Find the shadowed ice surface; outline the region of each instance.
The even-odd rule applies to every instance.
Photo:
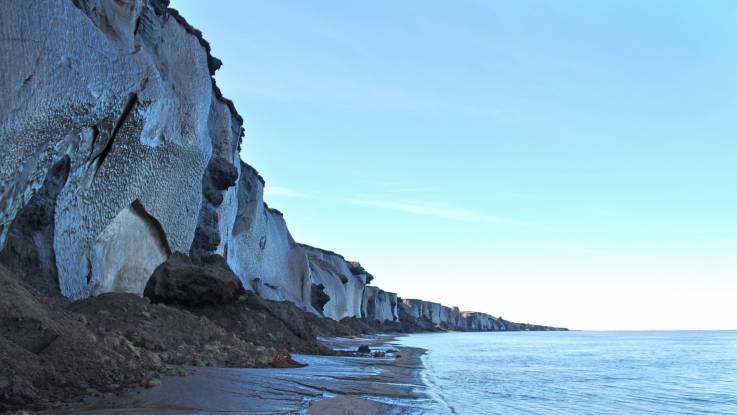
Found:
[[[737,331],[695,332],[546,332],[418,334],[400,338],[400,344],[428,349],[423,359],[426,369],[423,376],[432,394],[441,405],[440,409],[428,409],[427,413],[487,414],[690,414],[737,414]]]

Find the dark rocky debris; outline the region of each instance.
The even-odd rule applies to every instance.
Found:
[[[155,303],[173,304],[187,306],[211,304],[227,304],[235,302],[245,291],[239,279],[225,264],[224,258],[221,262],[211,257],[210,260],[214,265],[195,265],[190,257],[180,253],[173,253],[166,262],[157,267],[147,284],[143,295]]]
[[[0,263],[13,270],[25,281],[44,294],[59,301],[63,301],[59,291],[59,285],[53,244],[54,226],[55,219],[54,215],[55,205],[59,192],[66,182],[69,171],[69,157],[64,157],[53,165],[47,175],[41,188],[35,194],[10,226],[5,246],[0,253]]]
[[[323,313],[325,305],[330,301],[330,297],[325,291],[325,286],[322,284],[316,284],[312,283],[311,286],[311,298],[312,306],[321,313]]]

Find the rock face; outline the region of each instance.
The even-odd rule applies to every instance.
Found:
[[[481,331],[502,330],[506,330],[506,328],[498,322],[498,320],[491,316],[483,313],[473,312],[463,312],[462,317],[464,321],[464,329],[468,331]]]
[[[398,321],[397,296],[395,293],[386,292],[376,287],[370,286],[366,286],[363,294],[361,315],[366,319],[371,320],[377,320],[381,322],[388,321]]]
[[[463,325],[462,317],[461,312],[459,308],[454,306],[450,310],[450,319],[448,323],[448,328],[457,330],[462,329]]]
[[[441,321],[441,315],[440,317],[441,308],[441,304],[427,301],[422,301],[422,317],[430,321],[435,325],[440,325]]]
[[[402,303],[406,306],[407,312],[410,316],[416,319],[420,319],[422,317],[423,301],[416,299],[402,299]]]
[[[366,282],[366,274],[355,274],[351,270],[350,264],[341,255],[328,251],[301,244],[302,249],[308,262],[308,278],[312,284],[318,284],[325,287],[325,292],[331,299],[324,305],[323,314],[327,317],[338,320],[348,317],[362,317],[362,298]]]
[[[300,305],[310,305],[311,287],[305,255],[301,247],[295,243],[280,212],[267,206],[263,200],[264,179],[253,168],[241,162],[241,173],[237,187],[237,209],[232,229],[223,233],[228,240],[227,258],[229,266],[240,278],[246,288],[257,292],[265,298],[276,301],[287,300]]]
[[[485,313],[466,311],[462,311],[457,307],[448,307],[437,303],[414,299],[400,299],[400,315],[404,315],[405,319],[412,320],[415,325],[426,329],[435,328],[446,330],[465,331],[500,331],[557,330],[561,329],[551,327],[510,322]]]
[[[171,251],[190,252],[197,232],[232,227],[235,211],[234,203],[211,207],[203,214],[203,181],[212,158],[220,158],[237,166],[242,121],[228,101],[222,100],[210,76],[215,72],[206,42],[176,14],[166,10],[164,1],[131,1],[128,5],[100,0],[52,1],[30,4],[22,0],[8,0],[0,10],[0,70],[3,74],[0,83],[0,184],[0,247],[5,248],[13,228],[19,228],[22,210],[35,196],[44,194],[53,220],[38,231],[53,236],[39,252],[40,257],[53,250],[54,261],[43,269],[39,284],[49,284],[57,277],[62,295],[75,299],[110,290],[139,292],[152,272]],[[58,163],[68,164],[68,172],[48,181]],[[209,248],[223,253],[225,241],[211,238]],[[231,188],[223,197],[234,202],[235,190]],[[142,246],[155,252],[141,255]]]
[[[27,205],[22,208],[7,231],[4,248],[0,252],[0,261],[18,274],[25,280],[37,288],[46,295],[53,297],[60,296],[53,243],[55,223],[54,224],[55,202],[59,192],[66,181],[69,171],[69,157],[64,157],[49,170],[39,191],[32,196]]]
[[[461,313],[459,309],[419,300],[403,300],[401,308],[396,294],[368,285],[375,278],[358,263],[330,251],[295,243],[282,214],[263,203],[264,179],[239,157],[244,123],[231,102],[223,97],[212,76],[222,63],[211,55],[208,42],[163,0],[52,0],[30,3],[24,0],[4,0],[0,12],[0,169],[0,262],[14,271],[21,280],[47,295],[76,300],[111,292],[145,294],[156,301],[195,304],[228,304],[246,290],[273,301],[288,301],[298,309],[332,319],[359,318],[382,322],[397,322],[402,314],[418,324],[411,327],[469,330],[538,329],[534,326],[514,324],[480,313]],[[217,264],[218,275],[209,274],[201,267],[210,265]]]
[[[98,276],[91,281],[89,288],[93,296],[108,292],[122,292],[142,294],[148,278],[154,269],[155,265],[165,261],[170,252],[168,246],[164,243],[165,237],[156,219],[152,218],[138,201],[134,201],[131,205],[123,209],[97,237],[92,246],[91,261],[93,274]],[[136,249],[137,255],[118,254],[128,252]]]
[[[446,306],[441,305],[440,312],[440,324],[441,326],[450,327],[451,325],[451,308]]]
[[[342,256],[335,253],[295,242],[291,235],[281,212],[270,208],[263,202],[264,180],[254,169],[241,161],[241,173],[238,183],[237,210],[233,227],[229,235],[227,258],[230,266],[240,278],[246,288],[255,291],[265,298],[277,301],[286,300],[337,320],[347,317],[360,317],[362,293],[367,281],[372,278],[358,263],[346,261]],[[324,294],[330,297],[319,312],[316,308],[311,293],[318,293],[311,288],[322,285]]]
[[[369,285],[374,278],[372,274],[368,273],[360,263],[356,261],[349,261],[348,263],[351,271],[354,275],[359,276],[364,275],[365,283]]]

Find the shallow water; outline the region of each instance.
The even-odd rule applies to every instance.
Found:
[[[711,332],[518,332],[417,334],[399,338],[399,344],[425,348],[429,352],[422,358],[425,365],[423,376],[434,402],[417,402],[419,413],[494,414],[514,415],[522,414],[737,414],[737,331]]]

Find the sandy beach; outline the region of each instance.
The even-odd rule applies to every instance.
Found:
[[[422,349],[392,346],[392,337],[378,336],[370,338],[350,339],[323,339],[329,346],[339,350],[356,350],[359,345],[370,344],[372,351],[387,352],[385,357],[361,356],[326,356],[294,355],[295,360],[308,366],[294,369],[275,369],[183,367],[186,376],[164,376],[159,387],[131,391],[118,396],[100,398],[59,410],[42,412],[59,414],[202,414],[211,413],[258,414],[410,414],[419,401],[427,399],[420,375]]]

